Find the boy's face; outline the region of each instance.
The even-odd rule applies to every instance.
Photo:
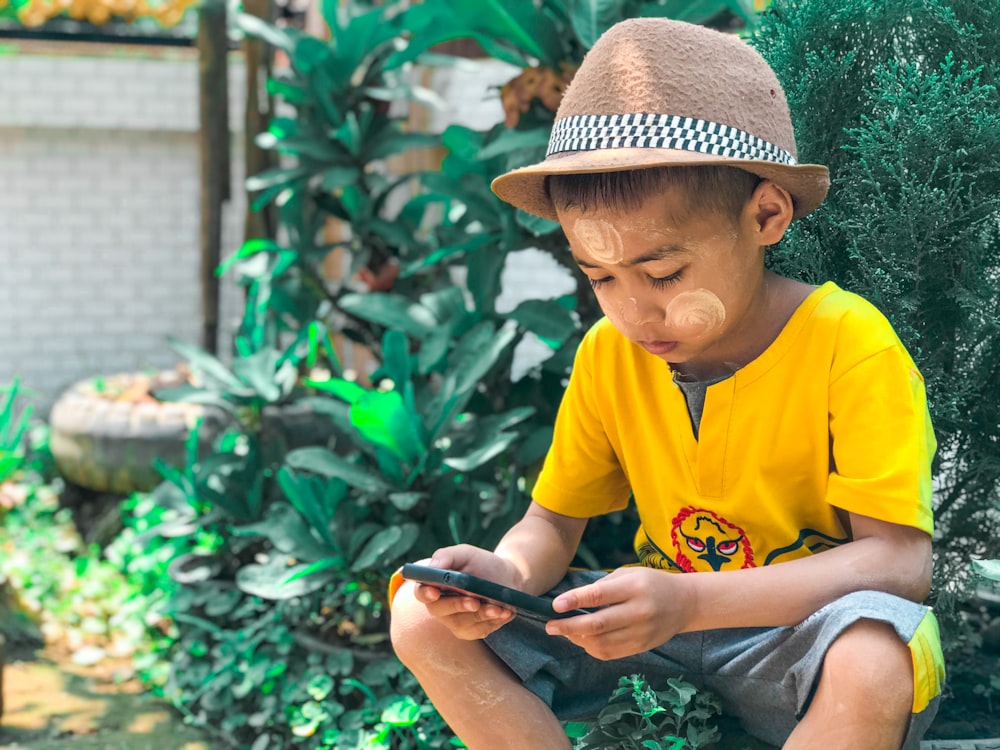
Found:
[[[763,303],[764,287],[763,247],[758,242],[753,212],[747,207],[738,219],[683,210],[683,197],[674,189],[648,199],[639,209],[627,212],[572,208],[558,209],[559,220],[569,240],[574,259],[591,282],[603,312],[623,335],[650,353],[672,363],[724,366],[737,356],[747,335],[754,336],[754,310]]]

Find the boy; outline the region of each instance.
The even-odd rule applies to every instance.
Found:
[[[764,269],[764,248],[779,241],[792,220],[814,209],[826,195],[826,168],[797,164],[788,107],[774,73],[756,53],[735,38],[696,26],[658,19],[624,21],[607,32],[589,53],[561,103],[546,160],[497,178],[493,190],[517,207],[558,220],[605,313],[581,344],[531,507],[492,552],[461,545],[436,551],[429,564],[468,572],[536,594],[553,591],[558,612],[582,607],[596,611],[542,625],[469,597],[441,597],[434,587],[405,584],[393,599],[393,645],[450,725],[472,750],[569,748],[560,720],[594,716],[623,674],[641,673],[654,687],[677,675],[719,693],[726,711],[764,741],[790,748],[915,748],[936,710],[943,671],[934,616],[920,604],[931,586],[930,461],[935,448],[920,375],[885,319],[869,304],[829,283],[815,288]],[[641,564],[603,573],[567,572],[588,518],[623,507],[634,496],[642,522],[634,544]]]

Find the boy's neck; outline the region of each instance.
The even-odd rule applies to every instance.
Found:
[[[762,288],[760,303],[754,317],[753,329],[746,331],[744,336],[737,339],[737,343],[713,357],[712,352],[697,360],[669,364],[678,379],[686,381],[717,381],[731,375],[757,358],[774,342],[796,310],[816,287],[766,271]]]

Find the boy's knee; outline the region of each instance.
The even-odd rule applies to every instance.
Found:
[[[909,649],[891,625],[880,621],[865,619],[852,624],[832,644],[825,655],[822,677],[839,695],[840,699],[850,701],[850,696],[869,710],[881,712],[888,718],[910,713],[913,699],[913,666]]]
[[[424,604],[418,601],[414,596],[415,584],[405,583],[397,592],[392,602],[390,622],[390,637],[393,648],[401,661],[410,667],[435,651],[435,645],[443,639],[452,639],[451,633],[430,614]]]

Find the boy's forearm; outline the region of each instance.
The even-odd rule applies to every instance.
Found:
[[[698,630],[720,628],[795,625],[826,604],[851,592],[862,590],[879,590],[918,602],[927,595],[930,583],[930,538],[920,532],[904,535],[904,541],[867,537],[809,557],[765,567],[726,572],[684,574],[683,585],[688,589],[691,611],[684,630]]]
[[[520,576],[517,587],[532,594],[545,593],[559,582],[574,557],[587,521],[555,514],[533,503],[522,519],[507,532],[496,547],[496,554],[512,563]]]

